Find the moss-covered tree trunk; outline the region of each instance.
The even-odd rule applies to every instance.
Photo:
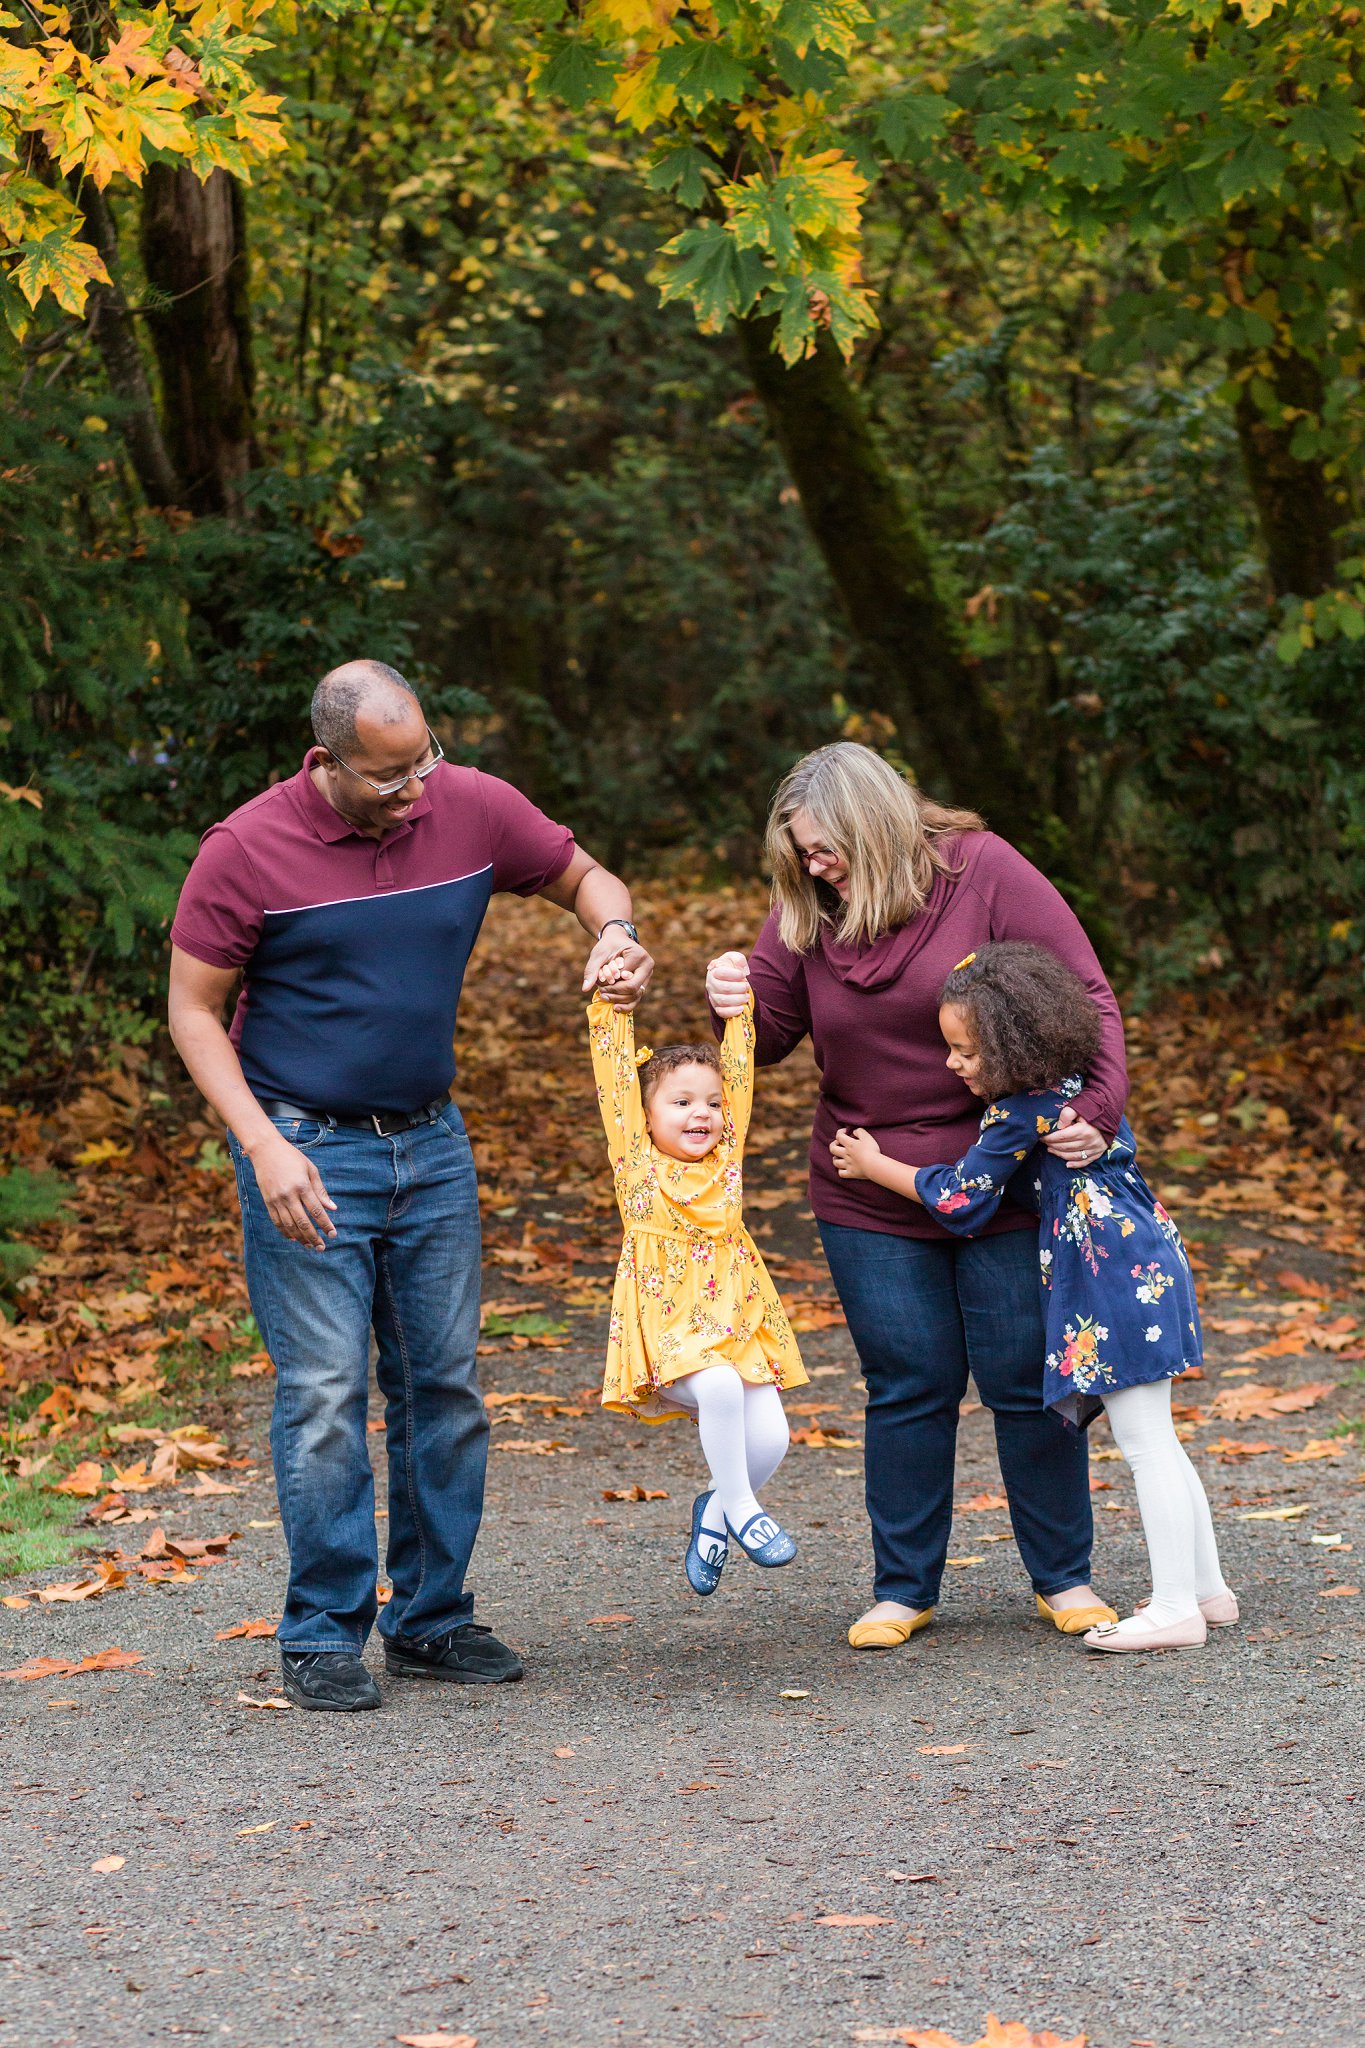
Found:
[[[259,460],[253,412],[247,262],[243,197],[239,182],[217,169],[202,184],[188,168],[156,163],[147,173],[142,216],[142,254],[147,277],[158,300],[147,318],[161,373],[163,430],[176,467],[184,481],[186,505],[196,513],[242,516],[248,475]]]
[[[1038,799],[1023,771],[979,669],[967,661],[956,624],[935,579],[933,564],[919,525],[877,443],[860,398],[834,345],[823,340],[811,357],[789,368],[772,349],[773,321],[741,322],[746,361],[801,501],[806,519],[838,591],[878,689],[877,708],[891,717],[926,789],[981,809],[993,827],[1013,840],[1028,840],[1038,821]]]
[[[1296,423],[1303,414],[1318,416],[1323,402],[1323,382],[1315,363],[1287,348],[1255,361],[1255,372],[1271,385],[1276,402],[1287,413],[1283,425],[1265,415],[1252,396],[1250,376],[1243,376],[1234,415],[1247,479],[1256,510],[1272,585],[1277,596],[1313,597],[1332,585],[1335,574],[1335,533],[1350,509],[1336,498],[1321,461],[1299,459],[1291,452]],[[1233,362],[1234,372],[1252,368],[1249,361]]]
[[[111,391],[121,404],[119,427],[135,474],[149,504],[161,510],[182,503],[182,483],[162,432],[135,325],[121,281],[117,235],[107,200],[90,179],[78,180],[73,173],[70,183],[84,219],[85,237],[102,257],[112,282],[93,284],[87,306],[87,321]]]

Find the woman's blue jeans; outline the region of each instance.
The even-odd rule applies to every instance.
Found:
[[[378,1344],[377,1378],[384,1399],[389,1482],[387,1562],[393,1597],[380,1616],[380,1633],[425,1641],[471,1617],[464,1579],[482,1514],[489,1426],[476,1379],[481,1246],[475,1168],[460,1113],[453,1103],[434,1120],[390,1137],[309,1120],[275,1126],[313,1160],[333,1201],[336,1236],[317,1252],[284,1237],[268,1217],[250,1160],[232,1143],[242,1213],[246,1270],[252,1308],[277,1372],[270,1442],[291,1572],[278,1642],[289,1651],[360,1651],[375,1620],[378,1558],[373,1479],[366,1433],[371,1328]]]
[[[875,1565],[874,1597],[921,1609],[937,1603],[952,1519],[956,1433],[969,1371],[994,1418],[998,1457],[1019,1552],[1036,1591],[1046,1596],[1089,1581],[1093,1533],[1086,1440],[1043,1407],[1044,1326],[1041,1313],[1036,1230],[949,1241],[915,1240],[838,1225],[821,1224],[821,1239],[867,1384],[865,1472]]]

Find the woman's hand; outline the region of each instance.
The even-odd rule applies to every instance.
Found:
[[[851,1179],[871,1179],[871,1163],[882,1156],[881,1149],[874,1137],[865,1128],[859,1127],[851,1133],[841,1126],[830,1146],[831,1154],[840,1177]]]
[[[1096,1163],[1109,1150],[1109,1141],[1097,1127],[1080,1117],[1074,1109],[1068,1106],[1061,1111],[1056,1129],[1041,1140],[1047,1150],[1072,1169]]]
[[[706,978],[706,996],[713,1010],[721,1019],[729,1019],[743,1014],[751,994],[748,962],[745,953],[731,950],[709,962]]]

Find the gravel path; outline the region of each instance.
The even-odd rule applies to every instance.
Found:
[[[974,2041],[989,2010],[1107,2048],[1236,2048],[1269,2042],[1348,2048],[1365,2036],[1360,1946],[1365,1760],[1361,1691],[1365,1595],[1322,1597],[1329,1584],[1365,1581],[1365,1498],[1360,1455],[1285,1466],[1278,1450],[1234,1466],[1202,1458],[1246,1621],[1195,1656],[1097,1658],[1037,1622],[1002,1511],[963,1511],[941,1621],[897,1655],[853,1655],[843,1632],[868,1595],[858,1451],[796,1447],[772,1495],[803,1548],[795,1568],[766,1576],[739,1562],[709,1604],[686,1590],[679,1553],[698,1468],[693,1434],[589,1416],[494,1430],[494,1439],[558,1436],[570,1452],[496,1454],[474,1577],[481,1615],[525,1652],[527,1683],[488,1691],[385,1681],[385,1712],[345,1718],[245,1707],[274,1690],[275,1645],[214,1632],[278,1610],[284,1557],[264,1460],[231,1500],[165,1503],[172,1534],[242,1530],[229,1558],[182,1587],[137,1585],[92,1603],[0,1615],[4,1663],[119,1646],[144,1653],[146,1668],[3,1685],[3,2042],[50,2048],[214,2038],[241,2048],[369,2048],[440,2028],[494,2048],[536,2043],[822,2048],[932,2025]],[[1098,1581],[1122,1609],[1143,1591],[1143,1548],[1125,1467],[1100,1461]],[[580,1318],[573,1347],[490,1357],[488,1385],[573,1395],[599,1373],[596,1325]],[[858,1388],[846,1335],[836,1329],[803,1339],[816,1394],[853,1422]],[[999,1491],[989,1416],[963,1420],[958,1500]],[[1235,1431],[1298,1445],[1360,1401],[1354,1388],[1315,1412]],[[1345,1373],[1320,1356],[1258,1369],[1281,1384]],[[254,1397],[237,1442],[263,1459],[265,1397]],[[603,1488],[667,1488],[666,1501],[604,1503]],[[1238,1518],[1274,1504],[1310,1507],[1290,1522]],[[1310,1543],[1340,1532],[1354,1556]]]

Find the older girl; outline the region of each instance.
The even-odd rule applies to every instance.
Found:
[[[1209,1628],[1238,1620],[1238,1603],[1222,1578],[1211,1516],[1200,1478],[1174,1431],[1170,1381],[1202,1361],[1201,1333],[1192,1275],[1178,1230],[1137,1167],[1135,1141],[1125,1118],[1102,1160],[1078,1171],[1049,1156],[1040,1143],[1081,1088],[1099,1041],[1099,1014],[1078,978],[1043,947],[1008,942],[985,947],[957,964],[941,991],[940,1026],[948,1048],[946,1064],[987,1107],[973,1145],[952,1165],[913,1168],[889,1159],[868,1131],[838,1132],[831,1153],[841,1178],[866,1179],[925,1206],[957,1234],[976,1234],[995,1214],[1008,1188],[1041,1209],[1040,1272],[1047,1339],[1043,1400],[1073,1425],[1084,1427],[1103,1409],[1134,1478],[1152,1572],[1152,1598],[1123,1622],[1099,1624],[1084,1635],[1087,1647],[1106,1652],[1200,1647]]]
[[[1117,1130],[1127,1091],[1121,1017],[1092,949],[1072,911],[1040,873],[972,813],[936,805],[869,748],[843,741],[804,758],[781,785],[770,816],[766,849],[773,876],[773,910],[749,958],[732,952],[711,963],[707,987],[717,1019],[741,1014],[752,987],[759,1065],[781,1061],[809,1034],[822,1073],[811,1144],[811,1204],[867,1384],[866,1497],[872,1528],[875,1603],[848,1632],[855,1649],[893,1648],[930,1621],[938,1595],[950,1531],[957,1418],[969,1371],[994,1418],[997,1449],[1019,1551],[1048,1621],[1069,1634],[1118,1618],[1089,1587],[1092,1524],[1085,1443],[1043,1405],[1044,1334],[1036,1275],[1036,1215],[1005,1200],[980,1236],[957,1240],[929,1213],[866,1181],[841,1181],[828,1149],[840,1126],[876,1128],[887,1155],[918,1166],[960,1155],[975,1134],[980,1110],[968,1087],[945,1067],[938,1025],[938,993],[954,962],[994,938],[1044,942],[1077,972],[1101,1014],[1101,1039],[1084,1088],[1062,1113],[1047,1149],[1076,1166],[1097,1160]]]

